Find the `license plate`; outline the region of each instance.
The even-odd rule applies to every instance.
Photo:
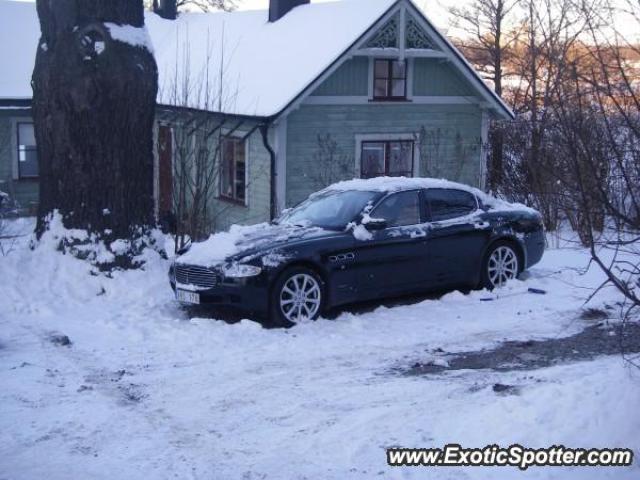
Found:
[[[176,292],[176,299],[181,302],[188,303],[196,304],[200,304],[200,294],[192,292],[178,289]]]

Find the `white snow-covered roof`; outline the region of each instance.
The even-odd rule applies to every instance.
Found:
[[[244,115],[270,116],[280,112],[364,33],[394,4],[396,0],[343,0],[334,2],[314,3],[297,7],[276,22],[268,23],[268,10],[183,14],[175,21],[165,20],[154,14],[147,14],[146,21],[159,69],[159,104],[177,105]],[[0,0],[0,63],[3,73],[0,77],[0,99],[32,98],[30,80],[40,32],[35,3]]]
[[[280,112],[306,87],[336,60],[394,4],[396,0],[343,0],[335,2],[310,4],[297,7],[276,22],[268,23],[268,10],[225,12],[210,14],[183,14],[175,21],[164,20],[154,15],[147,16],[147,23],[153,41],[160,74],[160,104],[175,104],[176,84],[179,103],[186,103],[191,107],[249,115],[270,116]],[[222,104],[220,109],[215,103],[221,96]],[[217,94],[222,83],[222,96]],[[208,82],[210,88],[200,88]],[[223,81],[219,81],[222,72]]]
[[[312,3],[296,7],[276,22],[268,22],[268,10],[182,14],[175,20],[165,20],[152,13],[146,14],[146,24],[159,71],[158,104],[185,107],[240,115],[269,117],[280,113],[337,60],[399,0],[341,0],[321,3]],[[0,99],[30,99],[32,95],[30,81],[40,32],[35,3],[10,0],[0,0]],[[427,21],[433,30],[459,59],[459,66],[475,79],[483,94],[511,117],[511,111],[493,91],[485,85],[458,51]],[[141,46],[147,45],[147,34],[132,27],[121,27],[111,24],[109,28],[114,38]]]

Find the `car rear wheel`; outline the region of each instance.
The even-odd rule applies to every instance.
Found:
[[[518,254],[512,244],[505,242],[498,242],[491,247],[487,253],[484,260],[482,270],[482,286],[489,289],[499,288],[505,285],[509,281],[517,277],[520,272],[520,262]]]
[[[324,308],[324,286],[321,278],[313,270],[302,267],[295,267],[284,272],[276,282],[272,292],[271,305],[271,322],[274,326],[289,327],[302,322],[316,320]]]

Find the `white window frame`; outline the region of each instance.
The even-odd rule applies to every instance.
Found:
[[[390,141],[398,140],[401,141],[413,141],[414,148],[413,155],[413,177],[420,177],[420,147],[419,149],[420,137],[418,133],[376,133],[368,134],[356,134],[355,139],[355,168],[354,172],[356,178],[361,178],[361,151],[363,142]]]
[[[374,98],[375,60],[379,59],[384,60],[404,60],[398,56],[399,57],[371,56],[368,57],[368,83],[367,98],[368,102],[374,102],[382,104],[394,104],[406,102],[412,102],[414,98],[413,90],[414,86],[414,71],[415,59],[412,57],[405,57],[406,63],[406,67],[405,90],[406,94],[404,99],[387,100]],[[322,100],[317,100],[317,102],[322,102]]]
[[[11,168],[11,173],[13,181],[40,181],[40,175],[38,171],[38,176],[32,177],[20,177],[19,168],[18,139],[18,125],[22,123],[29,123],[33,124],[34,122],[33,118],[28,116],[23,117],[12,117],[10,120],[10,127],[11,137],[10,141],[11,155],[11,159],[12,163]]]
[[[245,186],[244,201],[236,200],[223,195],[221,191],[222,173],[222,168],[224,161],[224,149],[222,145],[220,145],[219,165],[219,169],[217,187],[217,194],[216,196],[218,200],[234,205],[249,207],[249,203],[250,155],[249,149],[250,145],[250,138],[245,138],[243,142],[244,143],[245,163]],[[246,136],[248,132],[238,130],[229,135],[229,129],[223,129],[221,133],[220,140],[221,144],[224,140],[224,138],[231,138],[241,140]]]

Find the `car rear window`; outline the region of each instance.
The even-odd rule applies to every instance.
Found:
[[[476,198],[473,194],[462,190],[450,189],[428,189],[425,194],[431,216],[431,221],[441,221],[464,216],[472,213],[477,210],[478,206]]]

